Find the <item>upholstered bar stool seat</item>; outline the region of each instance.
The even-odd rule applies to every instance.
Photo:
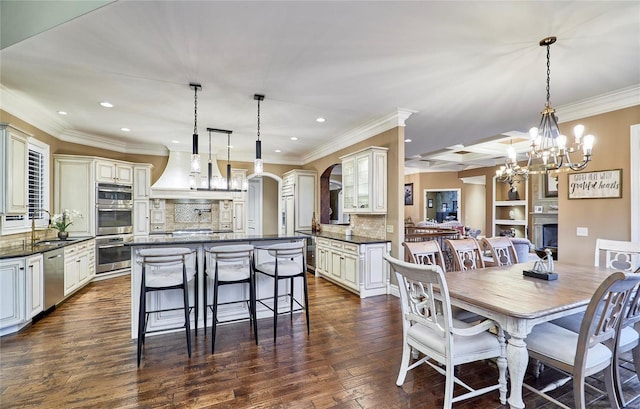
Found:
[[[256,273],[261,273],[274,279],[274,290],[273,297],[266,297],[258,300],[259,303],[272,311],[274,315],[274,342],[276,341],[277,333],[277,318],[280,313],[278,309],[279,287],[279,281],[285,279],[289,279],[289,291],[285,296],[289,297],[290,303],[289,313],[292,319],[294,310],[294,302],[298,305],[297,311],[305,310],[307,326],[307,333],[310,334],[310,328],[308,304],[308,294],[306,272],[305,249],[305,244],[303,240],[298,242],[277,244],[269,246],[256,246],[256,249],[267,251],[269,255],[273,257],[273,261],[268,261],[261,263],[255,267]],[[304,305],[294,298],[294,279],[298,277],[303,279],[303,285]],[[264,302],[268,299],[273,299],[273,307]]]
[[[139,367],[141,361],[142,347],[145,341],[145,334],[157,331],[147,331],[148,318],[151,314],[184,309],[185,322],[183,326],[170,329],[185,328],[186,333],[188,354],[191,358],[190,310],[195,307],[197,323],[197,262],[194,250],[187,248],[165,248],[151,248],[138,250],[136,254],[138,263],[142,265],[142,270],[138,322],[138,345],[137,362]],[[170,290],[182,289],[183,293],[183,307],[147,310],[147,294],[151,292]],[[189,284],[193,279],[195,283],[195,305],[191,307],[189,301]],[[190,265],[193,259],[194,264]]]
[[[214,353],[217,328],[218,321],[218,306],[241,303],[247,303],[250,324],[252,324],[256,343],[258,342],[256,312],[256,298],[255,275],[253,269],[253,258],[254,246],[247,244],[216,246],[205,250],[205,276],[204,283],[205,305],[204,317],[206,334],[207,310],[211,309],[213,315],[212,322],[212,354]],[[219,287],[227,285],[243,285],[248,286],[249,295],[228,301],[220,302],[219,297]],[[213,281],[213,295],[212,304],[208,303],[208,289],[209,281]],[[223,321],[228,322],[243,320],[244,318],[233,318]]]

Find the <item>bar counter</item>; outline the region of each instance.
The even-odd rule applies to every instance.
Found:
[[[214,234],[181,234],[176,236],[155,234],[147,236],[137,236],[130,242],[125,244],[131,248],[131,330],[132,338],[137,338],[138,322],[138,309],[142,270],[136,256],[137,250],[144,248],[167,247],[187,247],[196,250],[198,293],[199,311],[196,324],[195,311],[191,315],[191,329],[204,327],[203,314],[205,303],[203,291],[204,275],[204,249],[217,245],[250,244],[257,246],[266,246],[272,244],[304,240],[309,236],[304,234],[281,235],[277,234],[249,235],[238,233],[216,233]],[[170,290],[149,294],[147,300],[148,309],[174,308],[183,306],[181,290]],[[154,331],[174,327],[184,322],[184,312],[179,310],[162,313],[160,317],[153,313],[149,319],[147,328]],[[249,315],[246,303],[219,306],[218,317],[220,322],[238,319],[248,319]],[[219,289],[219,303],[240,299],[249,299],[248,286],[238,285],[227,285]],[[273,295],[273,280],[259,273],[256,278],[257,298],[265,298]],[[273,258],[263,251],[256,251],[254,255],[256,264],[268,261]],[[196,285],[192,280],[189,286],[189,304],[194,305]],[[257,310],[258,318],[272,317],[272,312],[263,306]],[[289,298],[279,298],[279,311],[289,310]],[[302,280],[296,280],[294,290],[297,298],[302,299]],[[288,291],[288,287],[282,281],[278,287],[283,295]],[[212,317],[210,309],[207,313],[207,328],[211,327]],[[212,300],[213,285],[208,285],[208,300]]]

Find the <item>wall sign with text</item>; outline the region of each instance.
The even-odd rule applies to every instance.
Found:
[[[606,170],[593,172],[576,173],[568,175],[568,199],[574,199],[599,198],[622,198],[622,178],[621,169]]]

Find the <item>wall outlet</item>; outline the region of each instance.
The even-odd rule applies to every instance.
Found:
[[[386,229],[387,233],[392,233],[394,232],[394,228],[393,225],[387,225]]]
[[[579,236],[584,236],[584,237],[588,236],[588,228],[586,227],[577,227],[576,231],[576,235]]]

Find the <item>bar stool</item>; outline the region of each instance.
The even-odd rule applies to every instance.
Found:
[[[197,259],[195,259],[195,250],[187,248],[150,248],[148,249],[141,249],[137,251],[138,262],[142,267],[138,323],[137,360],[138,368],[140,365],[142,350],[146,334],[171,329],[186,328],[186,333],[188,354],[190,359],[191,352],[190,311],[195,308],[197,321],[197,306],[198,302],[197,287]],[[183,289],[183,307],[151,310],[147,310],[146,299],[147,293],[174,289]],[[185,323],[182,327],[165,328],[161,330],[147,331],[146,327],[150,314],[177,310],[184,309]],[[195,277],[195,303],[193,308],[189,303],[189,284]],[[195,260],[195,267],[186,266],[191,255]]]
[[[286,279],[290,279],[290,285],[289,292],[284,295],[290,297],[290,307],[289,312],[292,320],[294,310],[293,307],[294,301],[299,307],[294,311],[300,311],[305,310],[307,327],[307,333],[310,334],[310,328],[308,304],[308,295],[306,271],[305,248],[305,241],[297,241],[299,242],[285,243],[267,246],[257,246],[254,248],[267,251],[275,260],[258,264],[255,268],[256,273],[261,273],[274,279],[274,290],[273,297],[268,297],[257,300],[260,304],[274,312],[274,342],[276,341],[277,331],[277,318],[279,314],[285,314],[286,312],[279,313],[278,306],[278,284],[279,280]],[[294,298],[294,278],[301,277],[303,281],[304,305]],[[273,299],[273,307],[265,303],[264,300]]]
[[[212,354],[214,353],[217,324],[222,321],[218,321],[218,306],[239,303],[247,303],[250,324],[253,324],[253,328],[256,344],[258,343],[256,312],[256,299],[255,274],[253,270],[253,256],[254,246],[246,244],[236,245],[217,246],[205,250],[205,263],[204,292],[205,302],[204,317],[205,335],[206,333],[207,309],[211,309],[213,315],[212,322]],[[250,298],[223,302],[218,301],[218,290],[221,285],[248,284]],[[207,287],[209,279],[213,280],[213,297],[212,304],[208,304],[208,292]],[[224,322],[230,322],[244,320],[244,318],[225,320]]]

